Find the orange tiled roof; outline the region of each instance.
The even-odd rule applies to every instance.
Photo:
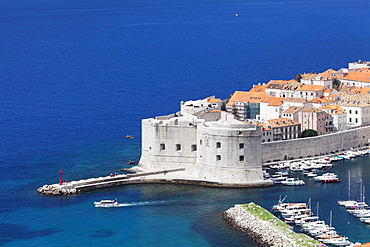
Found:
[[[301,111],[303,112],[311,112],[316,113],[321,112],[323,111],[315,108],[306,108]]]
[[[312,80],[316,78],[317,77],[319,77],[320,80],[328,80],[328,77],[321,74],[310,74],[308,75],[303,77],[302,79],[305,80]]]
[[[334,105],[328,105],[326,106],[321,107],[318,109],[328,109],[333,110],[338,109],[336,108],[340,106]]]
[[[303,110],[303,107],[293,106],[290,107],[284,111],[282,112],[288,114],[293,114],[301,110],[302,108]]]
[[[270,103],[267,105],[272,106],[279,106],[284,103],[285,99],[286,98],[276,97],[270,97],[266,98],[262,100],[261,101],[261,102],[265,102]]]
[[[365,72],[370,73],[370,68],[359,68],[358,71],[362,71]]]
[[[343,108],[337,105],[328,105],[326,106],[318,108],[321,110],[321,109],[326,110],[331,110],[327,113],[331,115],[334,114],[342,114],[346,112]]]
[[[334,98],[339,97],[339,95],[331,94],[325,97],[330,98]]]
[[[349,94],[367,95],[365,94],[368,94],[370,92],[370,88],[369,88],[353,87],[351,89],[350,87]]]
[[[335,100],[333,99],[329,99],[325,97],[321,97],[323,98],[314,98],[312,99],[312,103],[323,103],[332,102]]]
[[[265,92],[265,91],[267,87],[267,85],[256,85],[248,92]]]
[[[328,105],[318,108],[321,109],[327,109],[331,110],[344,111],[344,110],[341,106],[337,105],[330,104],[332,105]]]
[[[285,99],[285,103],[286,101],[290,102],[303,103],[307,102],[308,101],[302,98],[296,97],[288,97],[286,98]]]
[[[220,99],[213,98],[209,98],[208,101],[210,103],[219,103],[220,101]]]
[[[289,82],[297,82],[296,80],[292,79],[288,80],[270,80],[267,84],[267,85],[270,84],[287,84]]]
[[[296,90],[303,91],[320,91],[324,90],[325,86],[319,85],[303,85],[303,86]]]
[[[326,89],[325,88],[324,93],[330,93],[334,90],[332,89]]]
[[[366,82],[370,82],[370,69],[362,69],[364,70],[351,71],[345,76],[342,78],[346,80],[359,81]]]
[[[235,102],[246,102],[255,103],[259,103],[264,99],[270,97],[272,97],[263,92],[249,92],[239,91],[235,91],[231,98],[230,97],[229,103],[230,101]]]
[[[300,123],[289,118],[279,118],[277,119],[273,119],[267,120],[267,122],[272,128],[277,127],[281,127],[295,125],[300,124]]]
[[[332,74],[339,74],[339,71],[336,71],[332,69],[329,69],[321,73],[320,74],[320,75],[325,76],[329,78],[332,78],[337,76],[332,76]]]
[[[264,131],[271,130],[271,126],[270,126],[266,123],[260,123],[258,124],[257,125],[257,126],[261,126],[262,127],[262,131]]]

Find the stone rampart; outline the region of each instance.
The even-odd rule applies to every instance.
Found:
[[[344,151],[353,148],[357,148],[369,145],[370,133],[370,126],[366,127],[363,127],[340,132],[314,137],[271,142],[262,144],[262,163],[267,163],[277,161],[319,156],[329,154],[334,151]]]

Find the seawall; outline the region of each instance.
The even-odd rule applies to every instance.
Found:
[[[156,183],[178,184],[182,184],[217,187],[228,187],[232,188],[241,187],[255,187],[270,186],[274,183],[270,180],[262,180],[258,182],[232,183],[223,183],[204,180],[201,180],[194,178],[184,176],[185,168],[175,168],[171,169],[152,171],[143,171],[132,174],[122,174],[111,177],[110,176],[94,178],[84,179],[76,181],[64,182],[60,184],[45,185],[37,189],[37,192],[46,195],[69,195],[97,189],[118,186],[124,185]]]
[[[305,158],[326,155],[334,151],[342,151],[349,150],[352,148],[357,148],[369,145],[370,135],[370,126],[367,126],[340,132],[325,135],[313,137],[270,142],[262,144],[262,163],[266,163],[285,160]]]
[[[223,217],[235,228],[246,233],[261,246],[287,247],[306,246],[326,246],[321,243],[304,234],[295,233],[290,226],[281,221],[269,212],[258,205],[252,203],[241,205],[236,205],[223,213]]]

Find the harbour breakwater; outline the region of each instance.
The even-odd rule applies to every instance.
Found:
[[[76,181],[65,182],[57,184],[45,185],[37,189],[37,192],[46,195],[69,195],[89,191],[96,189],[116,186],[125,185],[138,184],[157,183],[184,184],[204,186],[219,187],[256,187],[269,186],[273,185],[273,181],[269,180],[264,180],[259,183],[254,182],[238,183],[223,183],[197,179],[188,177],[184,168],[179,168],[151,171],[140,171],[133,168],[133,174],[120,174],[112,176],[84,179]]]
[[[246,233],[261,246],[287,247],[308,246],[325,246],[324,244],[304,234],[296,233],[293,231],[291,227],[277,218],[269,212],[255,203],[251,202],[251,203],[241,205],[239,204],[227,210],[223,213],[223,217],[235,228]]]
[[[174,169],[168,169],[159,171],[145,172],[139,172],[132,174],[120,174],[107,176],[103,177],[84,179],[75,181],[66,182],[58,183],[60,184],[45,185],[37,189],[37,193],[38,192],[45,195],[66,195],[75,194],[80,192],[93,190],[95,189],[115,186],[127,184],[133,184],[142,183],[151,179],[146,179],[146,176],[164,174],[164,175],[171,172],[182,171],[185,169],[183,168],[176,168]]]

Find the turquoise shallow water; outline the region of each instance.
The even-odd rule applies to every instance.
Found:
[[[290,79],[299,73],[346,67],[348,62],[370,59],[369,34],[369,1],[256,1],[156,1],[18,0],[2,0],[0,4],[0,55],[2,59],[0,65],[0,169],[0,246],[236,246],[256,246],[246,236],[228,227],[221,217],[221,212],[235,204],[254,201],[268,208],[282,195],[288,194],[288,199],[294,201],[319,200],[324,218],[333,210],[335,219],[334,225],[353,240],[369,241],[368,227],[352,218],[335,204],[345,183],[326,185],[311,183],[299,188],[277,186],[269,188],[239,189],[227,189],[176,185],[148,185],[111,188],[68,197],[44,197],[35,192],[39,186],[59,182],[59,170],[63,169],[65,179],[71,180],[106,175],[123,168],[128,160],[138,160],[140,156],[140,120],[146,118],[178,112],[180,100],[200,99],[212,95],[225,99],[236,90],[249,90],[252,85],[272,79]],[[354,180],[362,178],[367,185],[369,156],[337,165],[334,170],[345,178],[348,169],[353,170]],[[116,198],[133,206],[104,210],[93,208],[93,202],[104,198]],[[135,136],[131,141],[123,137],[127,134]]]
[[[329,212],[333,211],[333,224],[339,232],[347,236],[353,241],[359,241],[366,242],[370,241],[369,226],[347,213],[336,201],[347,197],[348,170],[352,173],[352,197],[359,197],[359,178],[363,179],[364,185],[368,186],[369,182],[366,175],[369,171],[370,155],[349,161],[336,163],[331,171],[335,172],[342,179],[342,183],[330,184],[324,184],[310,180],[298,173],[293,174],[306,180],[306,186],[288,186],[278,185],[266,188],[237,189],[200,187],[188,185],[165,185],[161,184],[129,186],[103,189],[67,197],[49,197],[38,195],[32,187],[24,187],[19,184],[12,188],[14,200],[2,209],[2,221],[1,228],[3,233],[1,239],[4,246],[110,246],[114,245],[131,246],[171,246],[175,244],[182,246],[237,246],[241,244],[249,246],[257,246],[249,238],[229,227],[227,223],[222,219],[221,213],[235,204],[253,202],[257,203],[268,209],[277,201],[280,195],[287,196],[287,201],[296,202],[307,202],[310,197],[314,208],[318,201],[320,205],[319,214],[323,220],[329,221]],[[95,208],[93,202],[102,199],[117,198],[121,202],[129,205],[117,208]],[[37,185],[28,181],[25,185]]]

